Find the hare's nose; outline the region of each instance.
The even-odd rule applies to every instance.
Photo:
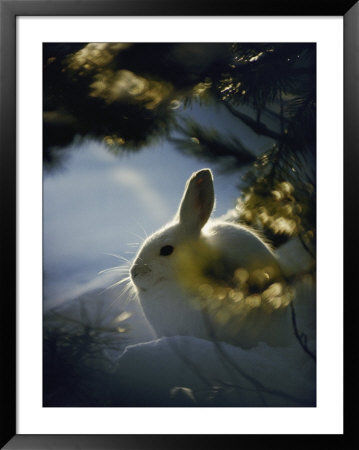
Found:
[[[130,274],[133,279],[139,275],[142,275],[151,272],[151,271],[150,267],[146,264],[140,264],[137,263],[133,264],[130,270]]]
[[[139,266],[137,265],[133,265],[130,270],[130,274],[132,278],[135,278],[139,273]]]

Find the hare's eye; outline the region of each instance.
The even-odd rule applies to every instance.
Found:
[[[160,251],[160,255],[164,256],[168,256],[169,255],[173,252],[174,248],[174,247],[170,245],[165,245],[167,246],[162,247]]]

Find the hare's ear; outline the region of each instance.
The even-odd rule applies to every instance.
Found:
[[[199,233],[208,220],[212,211],[214,204],[214,195],[213,178],[210,169],[203,169],[193,174],[187,182],[183,197],[178,211],[179,221],[181,225],[185,228],[188,233]]]

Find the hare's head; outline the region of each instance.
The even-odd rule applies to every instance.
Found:
[[[130,272],[132,281],[137,288],[141,291],[145,291],[162,282],[171,282],[175,281],[179,263],[178,259],[182,252],[183,248],[190,246],[195,246],[199,240],[203,228],[210,216],[214,205],[214,193],[212,172],[208,169],[203,169],[193,174],[187,182],[185,189],[177,214],[172,222],[146,239],[138,253],[131,267]]]

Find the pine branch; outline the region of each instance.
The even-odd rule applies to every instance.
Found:
[[[223,101],[223,103],[228,110],[233,115],[238,118],[253,130],[257,134],[266,136],[276,140],[280,142],[286,142],[288,138],[268,128],[267,126],[260,122],[258,122],[247,115],[243,113],[232,107],[230,103]]]

